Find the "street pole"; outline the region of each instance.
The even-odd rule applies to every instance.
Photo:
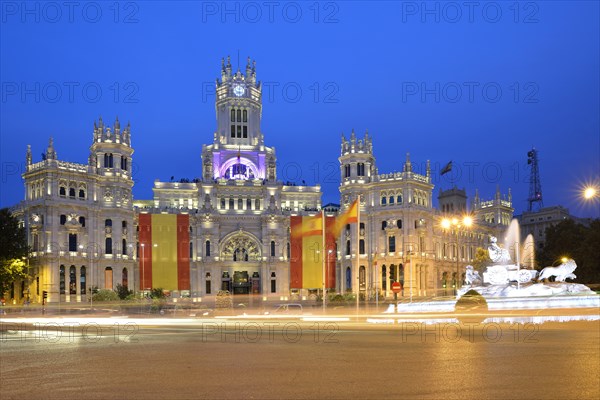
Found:
[[[141,277],[140,288],[142,293],[142,297],[144,297],[144,290],[143,286],[144,282],[144,267],[145,249],[145,244],[143,243],[141,244],[142,250],[142,266]]]

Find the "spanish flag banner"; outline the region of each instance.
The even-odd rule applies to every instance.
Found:
[[[348,224],[357,223],[358,221],[359,204],[357,199],[352,203],[344,213],[335,218],[335,223],[331,229],[334,237],[338,237],[343,228]]]
[[[139,238],[140,246],[139,250],[140,286],[141,290],[149,290],[153,288],[161,288],[165,290],[190,290],[189,223],[189,215],[161,214],[139,214]]]
[[[311,217],[292,216],[290,223],[291,227],[290,282],[290,289],[320,289],[323,285],[323,268],[326,268],[326,284],[327,288],[335,287],[335,270],[336,250],[335,239],[330,231],[334,223],[334,217],[326,217],[326,234],[325,241],[326,251],[322,252],[323,242],[323,222],[321,214]],[[328,255],[324,266],[322,257],[324,253]]]

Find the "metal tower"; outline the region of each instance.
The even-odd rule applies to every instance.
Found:
[[[543,206],[543,199],[541,186],[541,182],[539,172],[538,155],[538,151],[534,148],[527,153],[528,158],[527,162],[531,169],[530,178],[530,184],[528,202],[528,211],[533,211],[533,204],[536,203],[538,212]]]

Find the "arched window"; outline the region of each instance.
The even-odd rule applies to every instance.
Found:
[[[193,243],[191,240],[189,243],[189,258],[192,259],[193,259]]]
[[[78,197],[81,199],[85,199],[85,191],[83,189],[79,189]]]
[[[400,195],[397,196],[397,200],[396,202],[400,204],[401,202],[402,204],[402,196]]]
[[[396,251],[395,246],[395,236],[389,236],[388,241],[388,251],[390,252],[394,252]]]
[[[241,114],[241,110],[239,108],[237,111],[237,122],[242,122]]]
[[[60,265],[59,272],[59,277],[60,287],[59,285],[60,295],[65,294],[65,267],[64,265]]]
[[[234,200],[235,199],[231,198],[229,200],[229,209],[232,210],[234,209]]]
[[[66,196],[66,188],[63,186],[62,185],[59,189],[59,195],[63,197]]]
[[[238,210],[242,210],[243,208],[243,201],[240,197],[238,200]]]
[[[359,242],[359,253],[361,254],[365,254],[365,241],[364,239],[360,239]]]
[[[86,267],[84,266],[83,265],[80,269],[80,294],[86,294]]]
[[[270,253],[271,257],[275,257],[276,253],[275,246],[275,241],[271,241],[270,244]]]
[[[351,255],[351,244],[350,240],[347,240],[346,243],[346,254],[347,256]]]
[[[252,202],[250,198],[246,199],[246,208],[247,210],[251,210],[252,206]]]
[[[69,188],[69,197],[71,198],[75,198],[76,193],[75,188]]]
[[[387,221],[382,221],[381,228],[383,230],[385,230],[387,227]]]
[[[290,244],[291,243],[287,242],[286,249],[286,255],[288,260],[290,259],[291,255],[290,256],[291,251]]]
[[[210,240],[207,240],[205,244],[205,255],[206,257],[210,257],[211,253],[210,252]]]
[[[111,267],[106,267],[105,270],[105,281],[104,288],[110,290],[114,289],[113,288],[113,271]]]
[[[387,197],[383,196],[381,198],[381,205],[386,205],[387,203]]]
[[[122,285],[126,290],[128,287],[128,272],[127,268],[123,268],[122,273]]]
[[[400,219],[399,218],[396,222],[397,227],[398,229],[402,229],[402,220]]]
[[[248,118],[247,117],[247,110],[243,110],[243,122],[247,122]]]
[[[348,290],[348,291],[352,289],[351,269],[352,268],[348,267],[346,269],[346,290]]]
[[[112,227],[112,220],[110,219],[106,219],[105,222],[105,227]]]
[[[66,221],[66,215],[60,215],[60,225],[65,225]]]
[[[77,281],[76,273],[76,269],[74,265],[73,264],[70,268],[69,273],[69,293],[72,294],[76,294],[76,279]]]
[[[362,291],[363,290],[366,288],[366,271],[365,266],[362,266],[362,264],[359,268],[359,287]]]
[[[382,285],[382,290],[384,290],[384,292],[387,288],[386,266],[384,264],[382,267],[382,281],[381,279]]]
[[[105,240],[105,254],[112,254],[112,238],[108,237]]]
[[[255,202],[255,208],[256,210],[260,210],[260,199],[256,199]]]
[[[394,204],[394,196],[390,196],[389,198],[389,202],[390,206],[392,204]]]
[[[122,241],[122,255],[127,255],[127,243],[125,238],[123,238]]]
[[[230,113],[231,115],[230,116],[231,122],[235,122],[235,110],[233,109],[231,109],[231,113]]]
[[[69,246],[69,250],[70,252],[74,252],[77,251],[77,234],[69,233],[69,243],[68,241]]]

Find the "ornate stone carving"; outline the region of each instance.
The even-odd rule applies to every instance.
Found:
[[[223,260],[242,262],[247,261],[260,261],[260,247],[258,243],[250,237],[242,233],[240,233],[226,241],[222,248],[221,256]]]

